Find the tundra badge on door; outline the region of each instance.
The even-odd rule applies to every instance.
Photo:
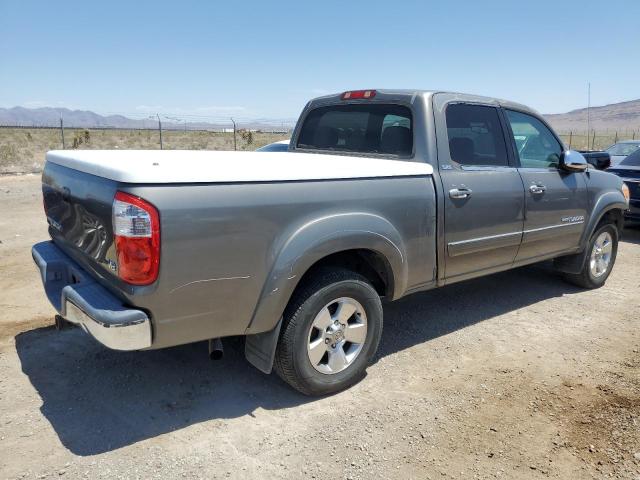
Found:
[[[564,223],[580,223],[584,221],[584,216],[582,215],[578,215],[580,216],[570,216],[562,217],[561,220]]]

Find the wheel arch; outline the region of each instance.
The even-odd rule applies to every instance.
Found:
[[[259,299],[251,321],[246,331],[247,338],[245,352],[248,360],[259,369],[266,372],[271,370],[282,315],[292,295],[302,282],[320,268],[334,265],[352,269],[369,279],[380,295],[392,299],[398,298],[406,289],[408,274],[405,248],[400,234],[387,219],[367,212],[329,216],[307,223],[296,230],[284,244],[277,256]]]
[[[269,330],[275,325],[298,284],[313,269],[321,265],[335,264],[344,267],[346,262],[372,281],[374,285],[381,295],[393,299],[397,298],[406,290],[407,278],[407,263],[404,244],[399,233],[391,223],[381,216],[365,213],[356,213],[330,216],[307,223],[295,231],[284,244],[274,262],[259,299],[251,322],[247,330],[248,334]]]
[[[580,244],[583,249],[585,248],[589,239],[593,233],[604,220],[609,220],[616,225],[619,233],[622,232],[624,225],[624,210],[628,208],[627,204],[624,197],[620,191],[616,190],[606,192],[598,198],[593,207],[592,212],[588,220],[587,225],[583,233]]]
[[[578,253],[555,258],[554,263],[556,270],[569,274],[578,274],[582,269],[589,254],[587,248],[589,240],[593,234],[599,227],[605,223],[614,223],[619,235],[622,231],[624,226],[624,211],[627,207],[621,192],[615,191],[610,191],[599,198],[594,207],[592,215],[589,218],[580,241],[580,250]]]

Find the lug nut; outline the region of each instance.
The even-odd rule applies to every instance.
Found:
[[[328,338],[326,339],[325,340],[325,344],[328,344],[330,340]]]

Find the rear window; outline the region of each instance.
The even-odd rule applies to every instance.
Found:
[[[320,107],[311,111],[306,118],[301,129],[297,144],[299,149],[323,150],[408,156],[413,152],[413,126],[411,110],[406,106],[387,104],[346,104]]]

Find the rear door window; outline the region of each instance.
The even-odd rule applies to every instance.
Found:
[[[508,166],[508,160],[504,135],[497,108],[488,106],[465,104],[450,104],[446,110],[446,120],[450,154],[451,160],[461,165],[486,166]]]
[[[402,156],[410,156],[413,150],[413,124],[411,110],[406,106],[391,104],[343,104],[316,108],[308,114],[302,126],[296,148],[311,150],[323,150],[393,155]]]

